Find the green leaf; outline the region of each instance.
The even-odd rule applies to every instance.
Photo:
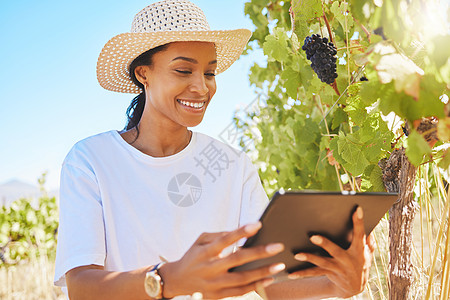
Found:
[[[336,161],[341,164],[345,164],[346,162],[339,153],[339,149],[338,144],[340,137],[341,136],[335,136],[330,142],[330,150],[334,151],[332,152],[333,156]]]
[[[338,108],[334,114],[331,129],[333,130],[337,128],[344,122],[348,122],[348,116],[346,112],[341,108]]]
[[[426,74],[422,79],[420,85],[420,97],[418,101],[419,106],[421,111],[420,117],[429,117],[433,116],[439,118],[445,118],[444,107],[444,103],[438,98],[442,95],[446,88],[446,84],[438,82],[435,76],[430,74]]]
[[[287,67],[282,73],[281,75],[281,79],[284,80],[283,86],[286,88],[286,91],[289,97],[293,99],[297,99],[297,92],[299,85],[300,87],[301,79],[301,74],[298,72],[294,71],[291,67]]]
[[[318,125],[309,118],[306,118],[304,122],[303,126],[299,126],[297,127],[295,132],[296,136],[296,141],[300,144],[309,144],[314,143],[319,136],[320,136],[319,132],[319,128]]]
[[[372,163],[376,163],[379,161],[380,157],[383,152],[383,140],[377,139],[376,139],[371,142],[366,143],[363,147],[364,156],[365,156],[368,161]]]
[[[306,156],[305,157],[305,166],[309,171],[309,173],[313,173],[315,171],[318,161],[319,157],[318,155],[318,151],[308,151]]]
[[[319,147],[320,151],[325,151],[325,150],[330,148],[330,137],[328,136],[322,136],[321,138]]]
[[[273,59],[279,62],[285,62],[289,59],[288,37],[285,31],[281,28],[276,28],[273,35],[268,35],[263,45],[264,54],[268,56],[269,60]]]
[[[344,108],[344,110],[348,115],[349,119],[355,123],[355,124],[360,125],[363,123],[366,117],[367,113],[365,106],[361,101],[359,96],[353,96],[355,97],[350,97],[346,100],[348,105]]]
[[[339,136],[338,145],[339,153],[346,162],[347,163],[343,165],[352,173],[353,176],[357,176],[363,173],[364,169],[370,164],[365,157],[358,144],[357,145],[348,138],[348,136],[344,136],[341,132]]]
[[[381,168],[377,165],[373,165],[373,169],[372,170],[369,174],[370,181],[372,184],[374,193],[375,192],[382,192],[386,191],[382,178],[382,172]]]
[[[405,36],[405,32],[409,32],[403,23],[402,17],[402,13],[400,9],[400,0],[384,0],[382,6],[383,7],[377,7],[372,15],[370,22],[372,28],[382,27],[385,35],[388,39],[392,39],[399,42],[403,40]]]
[[[360,86],[360,91],[359,95],[362,102],[365,106],[369,106],[381,98],[382,99],[386,99],[389,103],[394,102],[396,94],[395,92],[393,83],[385,84],[380,84],[376,78],[369,78],[369,82],[366,82]],[[387,109],[389,112],[395,110]],[[386,116],[389,113],[385,113]]]
[[[293,13],[294,19],[294,24],[295,28],[294,31],[301,42],[302,46],[304,38],[309,35],[309,31],[308,24],[310,21],[314,20],[322,15],[322,5],[321,0],[299,0],[297,1],[292,1],[292,6],[291,8]]]
[[[365,19],[369,17],[370,15],[365,16],[364,10],[364,6],[367,6],[368,9],[373,3],[372,1],[364,0],[350,0],[350,9],[354,17],[360,21],[361,23],[365,23]]]
[[[285,131],[287,135],[292,141],[295,140],[294,127],[295,129],[295,120],[291,117],[289,117],[286,121],[286,126],[284,126],[284,133]]]
[[[424,75],[424,71],[420,68],[411,60],[403,54],[398,52],[392,45],[387,42],[381,42],[373,46],[373,51],[371,55],[378,57],[374,67],[377,71],[381,83],[385,84],[394,81],[395,90],[399,92],[403,91],[407,94],[417,99],[419,98],[420,82],[421,77]]]
[[[353,19],[351,15],[348,11],[349,11],[348,3],[346,2],[339,3],[338,1],[334,1],[330,9],[334,16],[339,22],[344,32],[350,32],[350,29],[353,25]]]
[[[448,142],[450,141],[450,117],[445,117],[447,118],[440,119],[437,126],[437,133],[438,137],[441,141]]]
[[[364,171],[364,173],[362,177],[362,182],[361,186],[363,191],[366,192],[370,191],[371,192],[385,192],[385,189],[384,184],[382,180],[382,171],[380,167],[376,164],[370,164]]]
[[[413,165],[418,166],[422,163],[425,155],[431,155],[431,149],[426,141],[423,136],[416,131],[412,130],[409,135],[407,141],[407,146],[405,152],[409,160]]]
[[[449,55],[450,43],[450,35],[447,35],[443,36],[435,36],[429,43],[428,47],[430,55],[431,60],[433,61],[437,68],[438,69],[439,69],[445,65],[449,60],[450,59]]]
[[[446,150],[443,155],[443,157],[438,164],[438,167],[443,168],[441,169],[448,170],[450,167],[450,151],[448,150]]]

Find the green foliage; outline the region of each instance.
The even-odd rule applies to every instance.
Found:
[[[352,1],[303,0],[283,1],[251,0],[246,3],[245,11],[256,27],[248,53],[262,49],[267,58],[267,66],[254,65],[251,69],[250,81],[259,92],[268,96],[268,100],[258,109],[256,125],[254,119],[240,119],[241,126],[248,131],[246,136],[254,139],[259,162],[266,167],[259,171],[265,188],[270,192],[277,188],[337,190],[341,188],[340,175],[347,174],[353,177],[361,177],[361,190],[379,191],[384,189],[381,178],[380,160],[389,156],[394,147],[406,147],[409,159],[416,165],[437,158],[442,166],[449,166],[447,151],[438,153],[428,145],[423,136],[413,129],[408,138],[384,116],[395,114],[396,120],[411,125],[418,119],[433,117],[442,120],[437,132],[441,138],[436,147],[450,141],[450,122],[441,99],[443,94],[449,95],[450,69],[450,60],[446,51],[450,44],[449,34],[432,38],[410,23],[420,21],[423,16],[419,13],[425,2],[417,0],[407,2],[396,0],[385,0],[376,5],[370,0]],[[335,87],[322,83],[313,72],[302,48],[304,38],[313,33],[318,33],[331,39],[338,48],[337,78]],[[254,132],[259,132],[263,138],[258,141]],[[365,76],[369,81],[359,82],[360,76]],[[383,34],[374,34],[375,29]]]
[[[36,258],[41,255],[48,255],[49,258],[54,258],[56,250],[56,235],[58,224],[58,211],[55,197],[49,197],[44,194],[38,200],[37,206],[33,207],[30,203],[30,199],[20,199],[15,201],[8,207],[0,207],[0,267],[17,264],[20,261]]]

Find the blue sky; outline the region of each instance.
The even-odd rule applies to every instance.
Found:
[[[134,15],[147,5],[156,1],[81,0],[71,1],[44,0],[40,1],[16,0],[0,3],[0,36],[2,40],[0,50],[0,183],[13,179],[19,179],[34,184],[42,173],[47,171],[47,188],[52,189],[58,186],[60,166],[65,156],[75,142],[93,134],[114,129],[121,130],[125,124],[125,111],[134,95],[116,93],[104,90],[97,83],[95,70],[97,57],[104,44],[115,35],[129,31]],[[248,73],[255,57],[244,57],[224,73],[216,77],[218,89],[202,123],[195,130],[217,137],[230,122],[237,105],[244,106],[252,101],[256,95],[248,83]],[[193,0],[205,13],[212,29],[254,28],[251,21],[243,15],[245,0]]]

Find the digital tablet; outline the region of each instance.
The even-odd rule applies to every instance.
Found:
[[[353,227],[352,216],[358,205],[363,208],[365,232],[368,235],[398,198],[398,194],[388,193],[352,193],[330,192],[314,192],[310,191],[294,192],[277,192],[274,196],[260,219],[262,227],[256,235],[248,238],[243,247],[250,247],[272,243],[282,243],[286,246],[284,251],[272,257],[255,261],[232,269],[231,272],[249,270],[275,263],[284,262],[286,269],[275,276],[276,281],[287,279],[287,275],[298,270],[309,268],[314,265],[307,262],[302,262],[294,259],[294,255],[299,252],[313,253],[328,256],[328,253],[321,248],[311,243],[309,239],[312,235],[318,234],[324,236],[345,249],[349,248],[348,236]]]

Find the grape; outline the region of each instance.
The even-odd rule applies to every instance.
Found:
[[[403,132],[407,137],[409,135],[409,131],[407,126],[403,126],[401,127]]]
[[[319,34],[315,34],[306,37],[302,48],[306,53],[307,59],[311,61],[311,66],[314,71],[318,76],[321,81],[328,84],[332,84],[338,76],[336,72],[336,64],[337,58],[334,56],[337,54],[337,50],[332,42],[328,42],[328,38],[324,37],[323,39]]]
[[[374,34],[381,36],[383,40],[387,40],[386,36],[384,35],[384,31],[382,27],[379,27],[374,30]]]
[[[364,76],[363,75],[360,79],[360,81],[368,81],[368,79]]]

